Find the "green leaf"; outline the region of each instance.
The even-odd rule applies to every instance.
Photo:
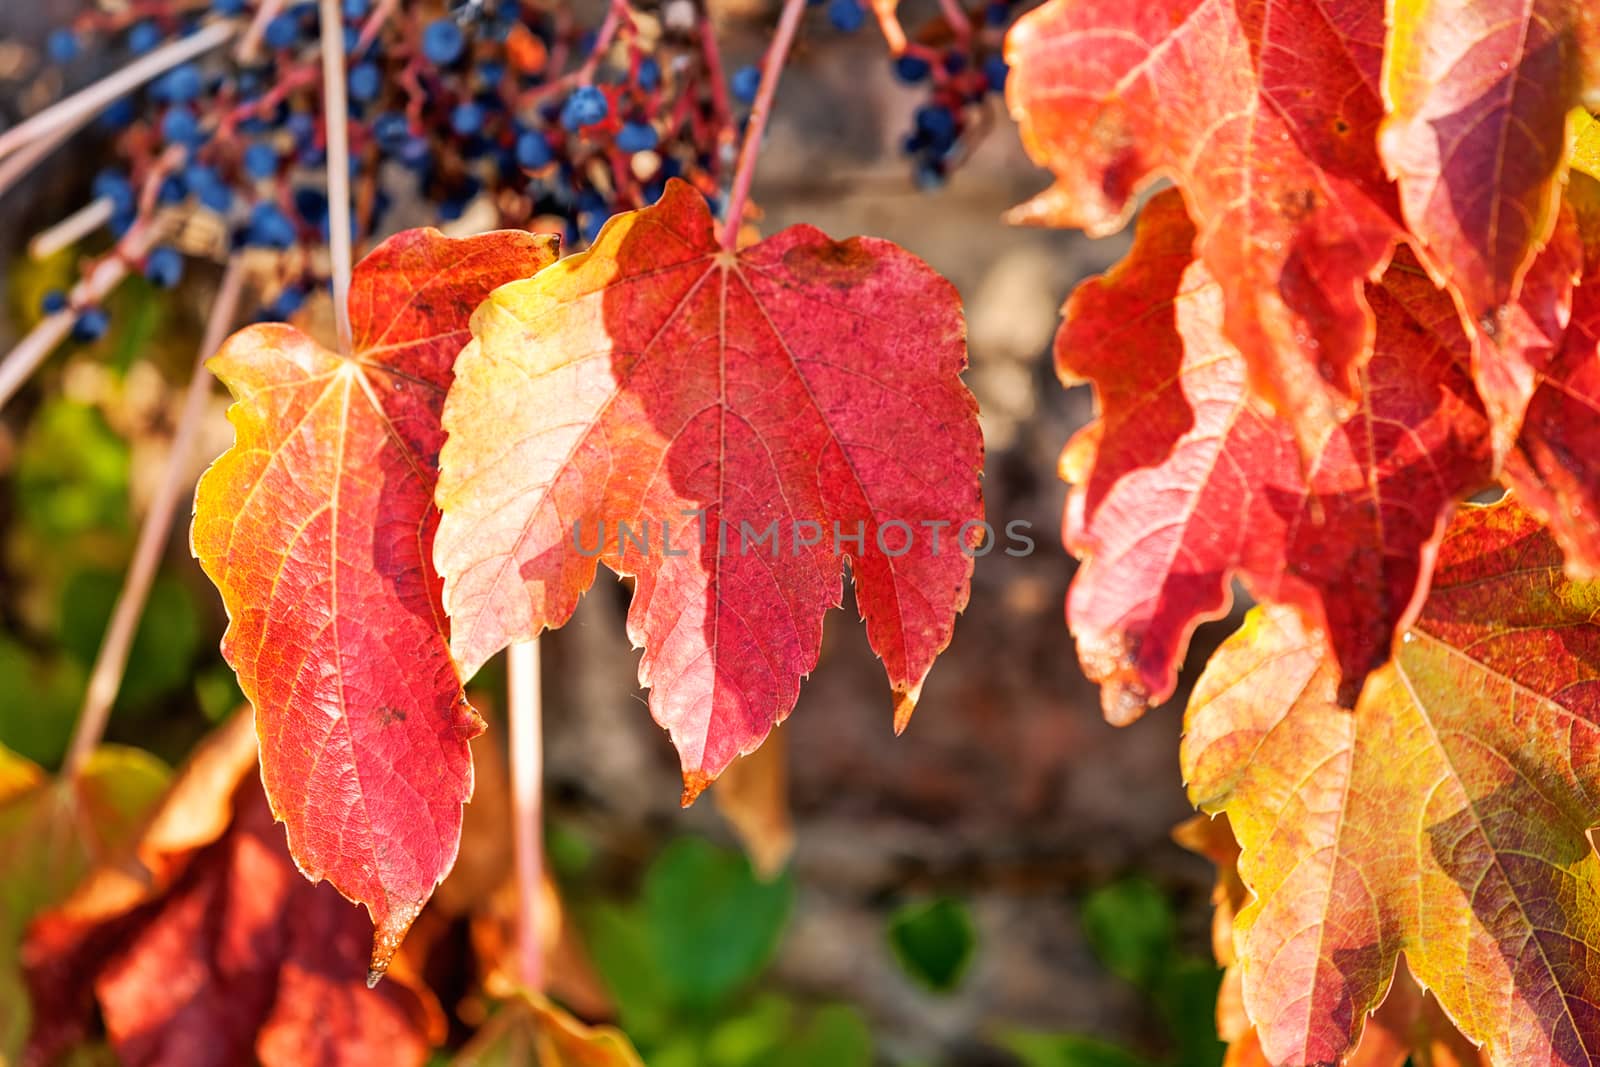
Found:
[[[1176,922],[1170,903],[1152,883],[1140,877],[1131,877],[1096,890],[1085,900],[1082,911],[1082,925],[1091,947],[1104,966],[1114,974],[1147,992],[1152,992],[1174,953]]]
[[[1018,1030],[999,1035],[999,1043],[1014,1054],[1025,1067],[1151,1067],[1150,1062],[1110,1043],[1081,1035],[1040,1033]]]
[[[804,1030],[790,1040],[766,1067],[870,1067],[873,1062],[873,1043],[868,1024],[857,1010],[847,1005],[825,1005],[815,1010]]]
[[[129,653],[127,666],[117,695],[116,708],[123,711],[147,706],[157,698],[180,689],[189,682],[200,641],[199,610],[187,586],[163,573],[154,580]],[[59,614],[59,637],[64,649],[86,667],[93,665],[123,582],[120,574],[97,570],[83,570],[72,574],[63,586]]]
[[[1222,973],[1209,959],[1183,956],[1174,959],[1160,972],[1152,996],[1172,1038],[1175,1051],[1172,1067],[1216,1067],[1223,1062],[1227,1046],[1218,1038],[1215,1009]]]
[[[96,529],[124,530],[127,526],[130,461],[127,443],[117,436],[94,408],[57,397],[45,403],[33,420],[18,453],[15,471],[15,493],[21,520],[42,537],[58,540]]]
[[[55,766],[60,762],[70,738],[84,690],[86,672],[73,661],[57,656],[37,654],[0,634],[0,745],[43,766]]]
[[[615,1001],[622,1029],[640,1046],[656,1045],[663,1040],[669,1030],[672,1017],[668,984],[655,961],[645,919],[640,908],[600,902],[584,909],[581,920],[587,946]]]
[[[976,942],[976,931],[965,904],[949,897],[904,906],[891,917],[887,930],[889,944],[906,973],[935,992],[949,992],[958,985],[974,953]]]
[[[669,845],[656,860],[645,877],[642,898],[651,955],[678,1003],[698,1007],[712,1006],[758,974],[770,960],[780,940],[793,900],[793,884],[788,875],[768,884],[758,880],[743,854],[718,849],[699,839],[682,838]]]

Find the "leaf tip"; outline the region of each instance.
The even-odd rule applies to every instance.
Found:
[[[908,726],[920,697],[921,683],[906,689],[896,688],[894,692],[893,717],[893,728],[896,736],[901,736]]]
[[[690,771],[686,770],[683,775],[684,784],[680,802],[681,807],[686,808],[690,807],[713,781],[714,777],[699,771]]]
[[[386,973],[409,929],[422,908],[422,902],[402,904],[399,908],[386,912],[380,916],[374,912],[374,936],[366,982],[368,989],[374,988]]]

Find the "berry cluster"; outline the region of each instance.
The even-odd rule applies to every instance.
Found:
[[[431,6],[343,0],[355,238],[382,235],[386,213],[402,202],[448,225],[473,208],[483,224],[560,232],[570,247],[591,241],[610,214],[654,202],[671,176],[690,180],[716,205],[733,160],[736,121],[720,79],[708,23],[688,0],[673,0],[647,14],[617,3],[599,28],[579,26],[568,13],[516,0],[472,0],[443,15]],[[93,11],[48,38],[46,56],[55,65],[74,65],[90,48],[148,55],[216,18],[237,19],[244,42],[176,66],[100,113],[99,124],[114,135],[119,165],[94,179],[93,197],[110,205],[107,227],[116,238],[156,215],[207,216],[228,234],[230,245],[279,251],[283,275],[263,310],[264,317],[285,318],[323,281],[313,252],[327,240],[326,148],[316,3],[267,4],[259,0],[213,0],[209,10],[175,0],[146,0],[116,13]],[[158,285],[177,284],[184,261],[176,248],[161,245],[136,264]],[[104,312],[81,308],[76,336],[90,340],[104,330]]]
[[[560,233],[569,247],[591,242],[611,214],[655,202],[669,177],[683,177],[701,190],[716,211],[732,171],[742,107],[752,105],[762,82],[757,67],[741,67],[725,80],[708,20],[695,0],[662,0],[648,10],[615,0],[598,27],[581,26],[567,10],[528,0],[458,0],[449,11],[404,0],[342,0],[341,40],[346,62],[354,236],[358,242],[384,233],[386,214],[403,204],[412,225],[418,205],[445,226],[471,212],[478,226],[518,227]],[[143,0],[113,11],[93,10],[47,39],[48,61],[72,68],[92,49],[149,56],[221,19],[232,19],[239,32],[221,48],[172,68],[104,109],[98,122],[114,134],[119,166],[98,175],[92,188],[112,235],[120,237],[156,218],[202,219],[230,245],[275,251],[280,277],[264,295],[263,317],[288,318],[326,278],[320,250],[330,236],[319,5],[303,0],[212,0],[208,9],[183,0]],[[960,154],[963,134],[984,98],[1005,83],[998,42],[1011,13],[1008,0],[991,0],[978,24],[930,23],[893,61],[900,80],[933,87],[906,143],[922,186],[937,185]],[[142,251],[135,264],[156,285],[175,286],[183,274],[183,256],[170,244]],[[860,29],[869,19],[859,0],[815,0],[840,32]],[[87,340],[104,331],[104,312],[84,308],[74,334]]]

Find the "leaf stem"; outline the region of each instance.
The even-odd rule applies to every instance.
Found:
[[[340,0],[320,0],[321,50],[324,86],[324,111],[327,146],[326,159],[333,303],[341,352],[347,356],[352,352],[353,336],[348,307],[352,265],[350,166],[342,8]]]
[[[778,82],[806,6],[806,0],[785,0],[779,22],[765,56],[759,87],[749,118],[731,189],[721,242],[723,249],[729,252],[735,251],[745,205],[748,199],[760,144],[776,92]]]
[[[222,344],[235,320],[245,274],[243,257],[236,256],[229,261],[210,311],[195,365],[185,396],[162,478],[141,525],[130,565],[90,674],[82,707],[63,765],[63,776],[69,779],[79,772],[102,738],[126,665],[135,633],[167,542],[181,495],[193,482],[195,445],[213,380],[203,364]]]
[[[107,77],[60,101],[0,134],[0,159],[10,155],[39,138],[64,129],[71,130],[79,128],[121,96],[172,68],[225,42],[238,31],[239,25],[235,19],[214,21],[192,35],[175,40],[153,51]]]
[[[512,824],[513,844],[518,891],[518,977],[525,989],[541,992],[544,982],[540,905],[543,895],[542,775],[543,771],[541,673],[538,641],[514,642],[508,651],[508,719],[513,817]]]

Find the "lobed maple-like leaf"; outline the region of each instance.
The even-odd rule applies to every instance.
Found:
[[[1515,300],[1525,271],[1555,226],[1567,156],[1569,114],[1585,91],[1600,90],[1600,25],[1588,0],[1390,0],[1384,88],[1389,113],[1379,137],[1380,154],[1398,185],[1405,219],[1426,263],[1458,295],[1469,320],[1489,319]]]
[[[1600,577],[1600,183],[1581,173],[1572,173],[1568,182],[1569,227],[1563,239],[1582,243],[1582,281],[1572,293],[1570,319],[1565,330],[1537,363],[1529,366],[1528,400],[1517,445],[1507,457],[1503,477],[1525,506],[1543,518],[1566,553],[1569,571],[1575,577]]]
[[[888,242],[860,237],[838,244],[811,227],[795,226],[736,254],[720,250],[705,201],[687,184],[671,181],[658,205],[612,218],[589,251],[496,291],[473,318],[474,341],[461,355],[443,417],[447,431],[437,497],[443,515],[435,549],[457,657],[469,674],[500,648],[564,623],[601,563],[637,581],[628,623],[655,720],[670,732],[684,766],[686,802],[793,709],[800,680],[818,661],[824,611],[841,601],[841,556],[848,557],[871,644],[887,668],[901,728],[966,599],[979,521],[981,445],[974,400],[958,377],[965,364],[964,324],[956,291],[921,261]]]
[[[512,231],[457,240],[422,229],[386,240],[355,267],[349,302],[355,351],[343,358],[287,324],[256,325],[234,334],[209,364],[238,400],[229,412],[238,438],[198,484],[193,550],[222,594],[231,621],[222,648],[256,710],[264,785],[302,872],[367,905],[376,927],[372,964],[376,981],[411,922],[455,859],[463,805],[473,789],[468,742],[482,723],[465,699],[452,657],[431,554],[437,515],[432,506],[443,399],[474,308],[496,285],[531,274],[555,258],[552,239]]]
[[[1223,334],[1224,294],[1192,252],[1193,231],[1176,192],[1166,191],[1145,206],[1131,253],[1109,276],[1082,284],[1068,303],[1056,346],[1057,368],[1066,383],[1088,378],[1095,386],[1101,417],[1073,439],[1062,458],[1062,473],[1073,484],[1065,518],[1065,543],[1083,562],[1069,594],[1068,617],[1086,673],[1100,684],[1107,718],[1126,723],[1171,694],[1188,639],[1197,622],[1227,613],[1231,579],[1238,576],[1257,597],[1300,606],[1326,631],[1343,671],[1345,696],[1352,701],[1366,672],[1388,658],[1392,635],[1426,576],[1422,558],[1452,502],[1493,480],[1486,421],[1466,369],[1468,346],[1451,303],[1404,252],[1368,296],[1377,318],[1375,354],[1357,373],[1363,404],[1303,463],[1287,423],[1251,399],[1243,357]]]
[[[26,973],[38,1014],[25,1062],[46,1065],[84,1038],[97,1005],[119,1062],[132,1067],[199,1067],[259,1063],[266,1067],[353,1067],[377,1063],[421,1066],[443,1027],[442,1013],[430,994],[405,980],[370,991],[363,980],[370,932],[361,911],[328,886],[300,878],[254,772],[256,744],[248,713],[213,734],[181,773],[128,855],[109,858],[67,901],[35,922],[23,951]]]
[[[1392,661],[1370,676],[1353,711],[1338,701],[1339,671],[1320,638],[1291,608],[1257,608],[1217,653],[1198,682],[1188,712],[1181,758],[1192,801],[1207,811],[1226,811],[1241,848],[1238,873],[1254,897],[1234,922],[1245,1006],[1273,1065],[1337,1063],[1359,1040],[1365,1018],[1382,1000],[1400,957],[1465,1035],[1505,1067],[1591,1067],[1600,1059],[1600,860],[1587,834],[1600,818],[1600,588],[1564,576],[1561,549],[1534,518],[1509,498],[1494,506],[1462,508],[1439,546],[1430,594]]]
[[[1223,287],[1225,333],[1243,354],[1253,386],[1287,417],[1306,452],[1318,448],[1359,396],[1358,373],[1372,341],[1372,316],[1362,286],[1381,272],[1401,231],[1398,200],[1377,156],[1384,21],[1383,0],[1154,0],[1114,4],[1101,0],[1053,0],[1020,18],[1007,36],[1007,100],[1030,155],[1055,173],[1054,187],[1013,214],[1013,219],[1079,227],[1096,236],[1119,229],[1132,213],[1134,194],[1162,175],[1178,184],[1197,227],[1197,256]]]
[[[24,989],[18,953],[26,926],[43,909],[61,903],[98,860],[117,851],[133,836],[164,790],[171,772],[158,759],[138,749],[103,744],[94,750],[74,777],[52,778],[34,763],[0,746],[0,856],[4,857],[6,875],[0,890],[0,1063],[15,1062],[31,1027],[31,1008]]]

